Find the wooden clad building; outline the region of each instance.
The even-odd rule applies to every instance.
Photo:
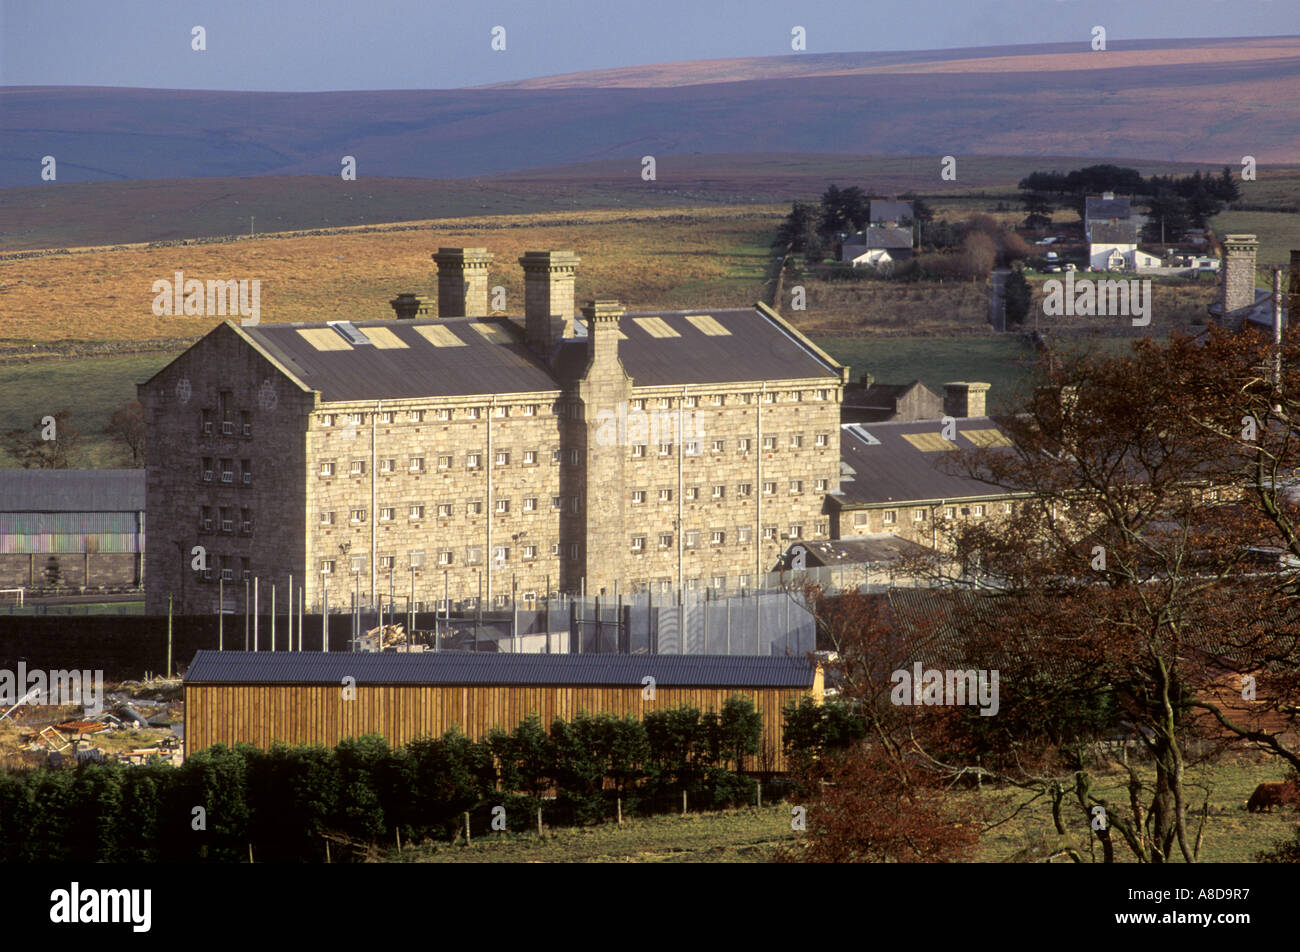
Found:
[[[343,739],[379,732],[395,747],[421,736],[438,736],[455,726],[472,739],[482,739],[494,726],[508,731],[533,713],[548,727],[556,717],[567,720],[582,712],[642,717],[651,711],[693,706],[704,712],[718,711],[733,694],[749,697],[764,720],[761,750],[745,767],[757,771],[785,771],[782,747],[783,707],[807,695],[822,702],[822,669],[806,659],[785,657],[689,655],[543,655],[441,652],[423,654],[205,651],[198,651],[184,679],[186,755],[216,744],[249,743],[266,749],[274,742],[333,746]]]

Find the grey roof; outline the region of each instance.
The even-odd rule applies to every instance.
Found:
[[[575,336],[561,344],[554,369],[525,345],[521,318],[491,317],[352,322],[348,332],[380,328],[394,335],[405,347],[353,345],[330,329],[329,322],[264,324],[241,329],[311,389],[319,390],[325,402],[558,391],[582,372],[587,356],[585,323],[575,320]],[[811,378],[838,378],[840,369],[757,308],[743,309],[629,312],[620,319],[619,356],[637,385],[672,385]],[[420,332],[435,326],[459,344],[439,347]],[[338,349],[318,349],[300,331],[336,334],[325,339]],[[656,336],[637,320],[655,317],[670,329],[668,336]],[[707,334],[691,317],[710,316],[726,333]]]
[[[845,243],[842,250],[842,257],[847,260],[871,250],[884,249],[892,250],[901,249],[911,249],[913,245],[913,235],[910,228],[902,227],[872,227],[853,236],[852,240]],[[850,255],[851,249],[857,249],[856,254]]]
[[[1274,309],[1272,290],[1256,288],[1254,303],[1230,312],[1225,319],[1221,298],[1208,306],[1209,313],[1217,319],[1232,327],[1239,329],[1247,323],[1268,329],[1272,329]],[[1282,316],[1283,327],[1287,325],[1290,309],[1284,293]]]
[[[0,512],[140,512],[145,510],[145,470],[68,470],[28,469],[24,470],[0,470]]]
[[[913,207],[911,201],[871,200],[869,210],[869,218],[872,223],[886,221],[900,221],[907,218],[913,218]]]
[[[653,677],[657,687],[811,688],[815,669],[807,659],[775,656],[566,654],[562,655],[455,652],[391,653],[201,651],[197,651],[183,681],[187,684],[339,684],[348,676],[358,684],[610,686],[642,688],[645,676]]]
[[[1136,244],[1138,240],[1138,230],[1136,224],[1129,222],[1121,222],[1114,224],[1107,222],[1098,222],[1090,225],[1089,236],[1090,244]]]
[[[328,322],[265,324],[240,328],[290,370],[309,388],[321,391],[323,401],[346,401],[498,393],[502,394],[555,390],[559,388],[546,365],[526,348],[521,334],[510,321],[501,318],[447,318],[358,322],[353,325],[364,334],[366,328],[383,327],[407,347],[346,346],[331,350],[319,350],[298,331],[329,330]],[[462,344],[439,347],[420,334],[419,327],[437,324]],[[474,328],[474,324],[499,333],[494,340]]]
[[[871,562],[894,562],[910,556],[926,554],[933,551],[927,547],[892,534],[871,534],[826,541],[804,541],[791,546],[791,551],[800,546],[807,550],[809,563],[818,566],[830,566]]]
[[[624,368],[636,386],[665,386],[816,378],[839,379],[838,365],[833,365],[757,308],[740,309],[628,312],[620,319],[619,328],[627,339],[619,340],[619,355]],[[557,373],[564,378],[580,375],[586,360],[585,325],[579,319],[575,330],[583,336],[565,342],[557,364]],[[729,334],[712,336],[701,332],[687,317],[708,314]],[[636,320],[640,318],[657,318],[680,336],[655,337]]]
[[[849,424],[841,427],[841,493],[830,498],[843,509],[886,504],[1003,497],[1009,494],[1005,490],[967,477],[947,472],[942,468],[944,459],[952,454],[951,450],[923,450],[905,437],[918,435],[922,443],[941,439],[942,423],[938,420],[931,421]],[[958,418],[956,451],[979,445],[965,432],[999,430],[996,422],[988,417]]]
[[[1085,219],[1089,221],[1104,220],[1115,218],[1126,219],[1131,216],[1131,200],[1127,197],[1118,197],[1107,199],[1100,196],[1087,196],[1085,206]]]

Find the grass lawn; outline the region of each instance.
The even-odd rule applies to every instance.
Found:
[[[135,384],[147,379],[176,355],[169,353],[150,353],[124,356],[69,359],[48,359],[23,363],[0,363],[0,393],[4,394],[0,407],[0,433],[19,428],[29,428],[41,417],[54,414],[65,408],[72,410],[72,421],[80,433],[81,457],[75,464],[78,468],[123,468],[131,465],[124,447],[102,432],[113,412],[120,404],[136,399]],[[7,452],[0,448],[0,467],[14,467],[18,465]]]
[[[587,827],[550,829],[541,840],[533,833],[502,833],[475,838],[469,847],[458,845],[425,846],[404,850],[399,859],[394,849],[385,854],[386,861],[428,862],[768,862],[773,848],[797,835],[792,832],[789,806],[747,807],[714,813],[696,813],[627,819],[621,827],[612,823]]]

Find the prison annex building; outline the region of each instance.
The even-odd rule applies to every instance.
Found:
[[[489,253],[479,247],[439,250],[437,316],[413,293],[393,300],[394,320],[218,326],[138,389],[148,425],[147,506],[153,536],[147,555],[147,610],[215,610],[220,582],[227,610],[242,610],[246,579],[303,589],[307,606],[369,604],[392,584],[424,605],[497,606],[554,591],[585,593],[743,588],[774,564],[790,539],[831,537],[825,499],[839,487],[839,407],[847,371],[764,304],[745,309],[629,313],[616,301],[594,300],[575,313],[573,286],[578,259],[571,251],[529,252],[520,258],[526,283],[523,317],[488,313]]]
[[[145,537],[145,472],[141,470],[0,470],[0,589],[139,588],[144,567]]]
[[[760,752],[745,765],[749,770],[784,771],[782,708],[807,696],[823,701],[823,675],[820,666],[804,658],[787,657],[660,655],[545,655],[454,652],[398,653],[247,652],[198,650],[184,678],[186,756],[215,744],[249,743],[265,749],[273,743],[336,745],[344,739],[378,732],[396,747],[421,736],[439,736],[455,726],[472,739],[483,739],[494,727],[508,731],[534,713],[548,729],[554,719],[572,720],[579,712],[643,718],[648,712],[692,706],[703,712],[720,712],[725,701],[736,694],[750,698],[763,719]],[[350,686],[354,696],[346,696],[342,685]]]

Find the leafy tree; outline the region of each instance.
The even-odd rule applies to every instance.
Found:
[[[1022,199],[1026,213],[1024,221],[1025,226],[1032,229],[1049,227],[1052,223],[1051,215],[1055,207],[1045,192],[1029,191],[1024,194]]]
[[[755,709],[752,699],[743,695],[734,695],[725,700],[718,722],[719,746],[723,760],[732,764],[734,770],[741,771],[745,757],[759,754],[762,732],[762,714]]]
[[[861,188],[854,186],[841,189],[831,184],[821,198],[821,216],[819,229],[824,239],[832,239],[842,232],[853,232],[864,228],[869,219],[869,200]]]
[[[821,247],[821,241],[818,232],[820,213],[818,207],[808,203],[794,202],[790,213],[779,226],[772,247],[796,254],[807,254]]]

